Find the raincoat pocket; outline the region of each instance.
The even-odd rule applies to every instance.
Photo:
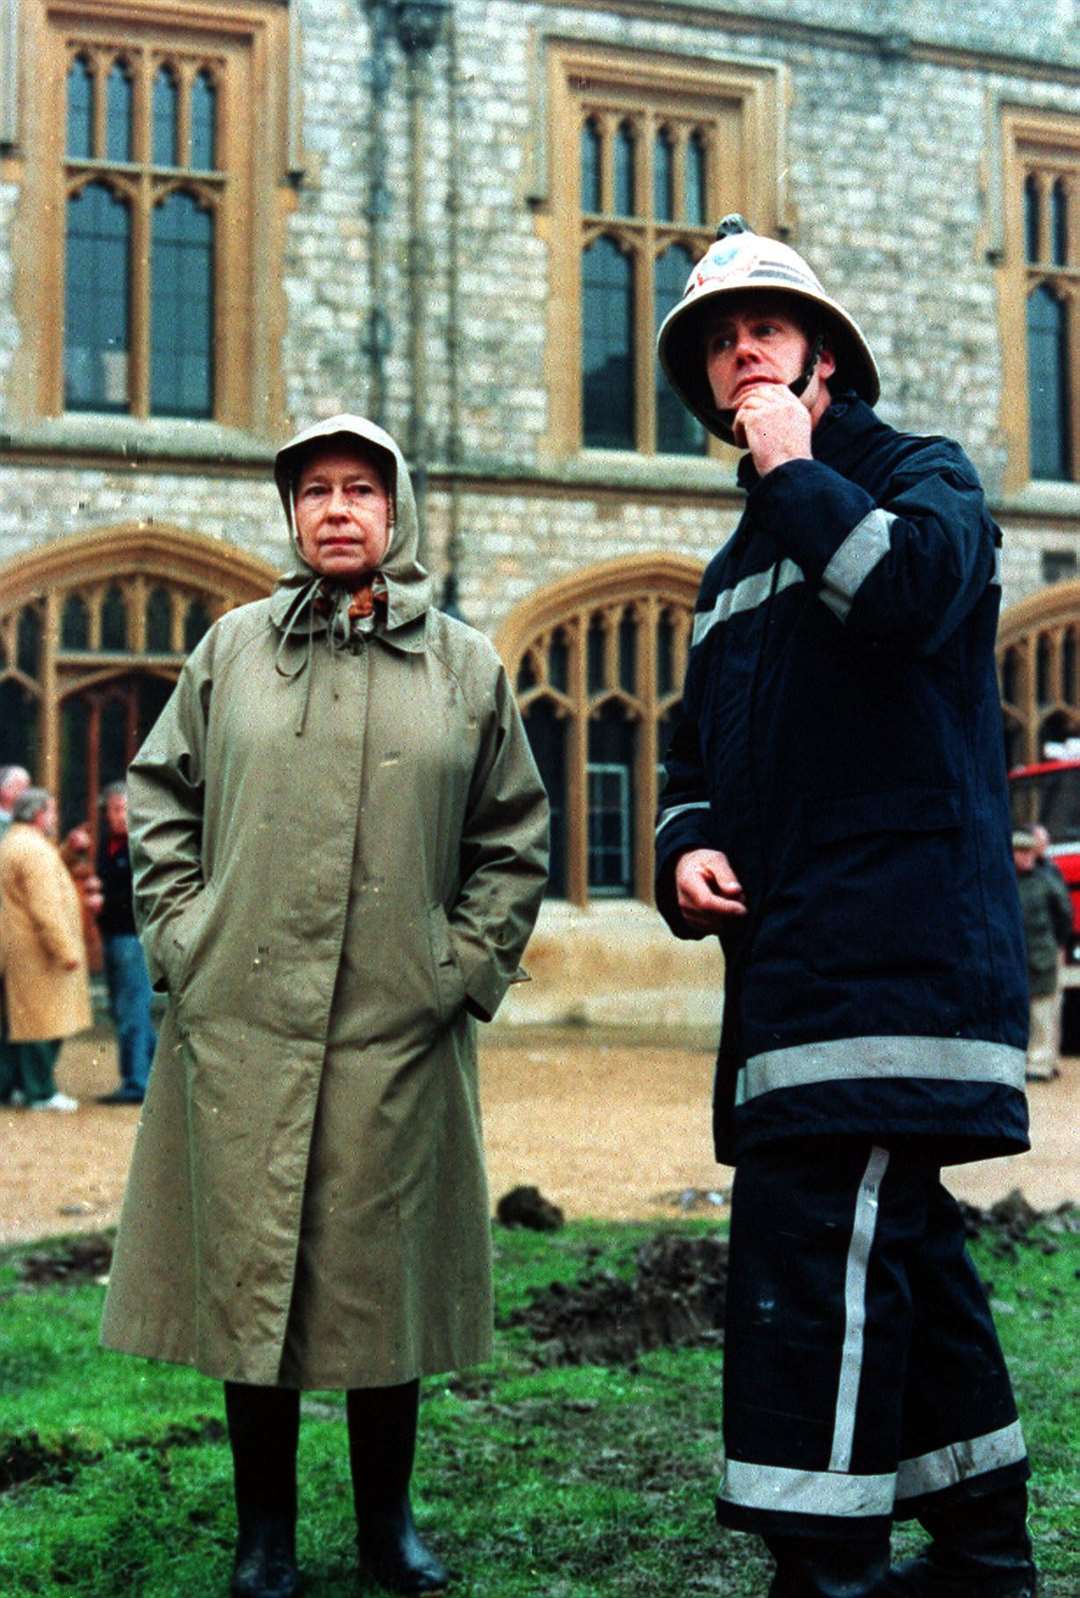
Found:
[[[465,1003],[466,993],[464,978],[453,948],[449,922],[443,905],[435,905],[430,908],[428,917],[437,1005],[440,1022],[451,1021]]]
[[[216,898],[216,887],[212,884],[207,884],[184,908],[169,929],[168,938],[170,953],[168,965],[168,983],[170,993],[175,997],[181,994],[187,983],[191,969]]]

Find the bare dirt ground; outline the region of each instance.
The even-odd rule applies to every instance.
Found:
[[[535,1185],[570,1217],[661,1219],[680,1214],[677,1196],[689,1189],[719,1193],[730,1185],[731,1173],[712,1161],[708,1112],[713,1045],[696,1036],[528,1028],[488,1033],[481,1043],[481,1082],[492,1200],[518,1184]],[[0,1243],[100,1228],[116,1223],[139,1109],[98,1106],[92,1099],[116,1085],[116,1047],[107,1028],[65,1044],[56,1074],[59,1086],[83,1101],[75,1114],[0,1110]],[[1060,1080],[1030,1085],[1033,1151],[1017,1158],[955,1168],[946,1177],[957,1196],[986,1207],[1017,1186],[1039,1211],[1080,1197],[1076,1158],[1080,1145],[1080,1058],[1063,1060]],[[711,1211],[705,1199],[694,1213]]]

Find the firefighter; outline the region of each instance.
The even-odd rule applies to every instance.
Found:
[[[1027,1452],[983,1288],[967,1255],[960,1209],[940,1180],[941,1166],[1021,1151],[1028,1146],[1024,1085],[1027,1014],[1023,936],[1013,869],[993,647],[1000,594],[997,532],[972,465],[953,441],[900,434],[875,416],[879,374],[861,329],[794,250],[728,218],[659,331],[659,358],[680,399],[709,430],[745,451],[737,475],[747,500],[739,526],[708,565],[697,601],[683,701],[671,742],[657,830],[657,902],[677,938],[720,937],[726,957],[725,1009],[713,1100],[717,1158],[735,1165],[724,1383],[725,1472],[716,1506],[721,1524],[762,1534],[777,1563],[771,1597],[1031,1598],[1036,1580],[1026,1525]],[[889,1568],[890,1522],[916,1517],[931,1536],[919,1557]]]

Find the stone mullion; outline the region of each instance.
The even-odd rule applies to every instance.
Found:
[[[686,147],[690,131],[684,123],[670,124],[670,129],[673,142],[672,151],[672,181],[673,185],[672,204],[673,221],[688,226],[688,214],[686,200]]]
[[[134,653],[143,654],[146,650],[146,611],[147,585],[144,576],[136,575],[130,583],[124,594],[128,620],[128,646]]]
[[[131,210],[129,402],[132,415],[145,418],[150,416],[150,325],[151,220],[154,195],[153,180],[145,167],[139,175]]]
[[[1035,181],[1038,204],[1038,261],[1044,265],[1052,262],[1052,198],[1053,174],[1041,166],[1033,174]]]
[[[184,609],[184,598],[179,590],[168,588],[170,607],[170,651],[174,654],[183,653],[184,635],[183,631]]]
[[[173,65],[176,75],[177,91],[176,159],[178,167],[187,168],[192,167],[191,150],[191,95],[196,72],[194,64],[187,61],[178,61]],[[220,113],[220,89],[215,103]],[[220,144],[220,130],[216,129],[218,140]]]
[[[600,213],[609,217],[614,211],[614,153],[615,137],[619,119],[613,112],[603,113],[598,111],[595,115],[595,120],[600,136]]]
[[[634,887],[636,897],[647,902],[651,897],[654,856],[653,838],[655,817],[658,807],[658,768],[659,753],[657,671],[657,627],[661,608],[654,594],[648,596],[635,607],[637,625],[637,659],[636,696],[641,707],[635,835]]]
[[[95,160],[102,162],[106,161],[107,143],[107,103],[106,80],[111,61],[102,50],[86,50],[85,55],[90,57],[89,63],[91,67],[93,103],[93,128],[92,155]]]
[[[578,613],[567,625],[569,648],[568,675],[569,694],[573,707],[567,741],[566,792],[567,897],[573,903],[585,906],[588,895],[587,818],[588,794],[587,775],[589,703],[587,685],[587,634],[589,615],[587,610]]]
[[[59,717],[57,651],[60,633],[60,593],[54,588],[47,591],[45,601],[40,680],[41,686],[39,731],[40,740],[38,780],[54,795],[58,790],[59,774]]]
[[[131,51],[126,59],[132,80],[132,159],[143,167],[150,164],[152,153],[151,106],[152,102],[150,77],[151,65],[147,50]]]

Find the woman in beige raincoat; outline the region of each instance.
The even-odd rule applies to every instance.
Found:
[[[133,1158],[105,1312],[103,1339],[111,1347],[186,1363],[224,1381],[239,1514],[234,1594],[284,1598],[300,1589],[294,1554],[299,1389],[345,1389],[361,1561],[392,1592],[438,1592],[448,1573],[417,1537],[408,1500],[421,1376],[487,1358],[491,1323],[489,1207],[482,1160],[473,1017],[489,1021],[514,978],[545,885],[546,801],[503,668],[485,637],[432,608],[430,580],[416,561],[417,517],[406,465],[393,439],[365,419],[341,415],[302,432],[278,453],[275,472],[298,558],[269,599],[234,610],[216,623],[186,663],[174,694],[129,771],[135,900],[152,979],[170,998]]]
[[[0,1060],[0,1100],[12,1094],[13,1101],[35,1109],[75,1111],[79,1101],[57,1090],[54,1073],[63,1039],[92,1026],[92,1018],[80,895],[55,843],[57,812],[55,799],[43,788],[27,787],[15,803],[12,822],[0,842],[0,969],[4,974],[7,1020],[6,1047]]]

